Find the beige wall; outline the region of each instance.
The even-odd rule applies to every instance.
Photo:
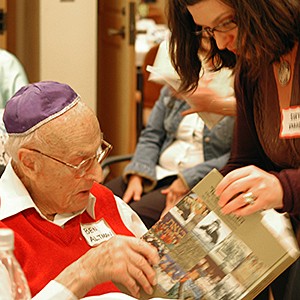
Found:
[[[30,82],[34,82],[39,80],[39,40],[40,36],[39,32],[39,4],[40,0],[7,0],[8,11],[7,16],[7,49],[18,57],[24,67]]]
[[[8,0],[11,7],[10,20],[10,27],[13,27],[10,36],[9,50],[16,54],[24,66],[29,78],[30,82],[41,80],[55,80],[65,82],[71,85],[82,97],[95,112],[97,108],[97,12],[98,0]],[[157,0],[156,6],[162,11],[164,6],[165,0]]]
[[[84,101],[96,112],[96,94],[97,50],[97,0],[76,0],[70,1],[48,0],[40,0],[40,16],[39,20],[40,24],[40,42],[39,47],[40,51],[40,80],[54,80],[67,83],[74,88],[75,91],[79,93]]]
[[[70,84],[82,97],[82,98],[96,113],[97,80],[97,0],[8,0],[8,50],[15,54],[22,63],[27,73],[30,82],[42,80],[54,80]]]

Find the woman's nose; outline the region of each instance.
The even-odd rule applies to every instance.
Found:
[[[215,30],[214,35],[214,37],[218,48],[221,50],[223,50],[227,48],[231,49],[234,48],[236,37],[236,36],[232,31],[228,32],[216,32]]]

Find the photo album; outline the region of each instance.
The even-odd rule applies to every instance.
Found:
[[[141,238],[158,248],[160,262],[156,268],[157,274],[157,285],[154,292],[151,296],[145,294],[139,299],[147,299],[155,297],[174,299],[203,299],[207,300],[228,299],[252,299],[257,295],[298,258],[299,250],[287,215],[278,213],[273,209],[255,213],[245,217],[240,217],[222,214],[218,205],[218,198],[215,194],[215,188],[223,177],[215,168],[203,179]]]

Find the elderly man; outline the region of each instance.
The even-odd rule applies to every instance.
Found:
[[[15,254],[25,273],[33,296],[43,289],[44,294],[55,293],[54,299],[66,299],[60,295],[69,294],[76,299],[88,295],[97,295],[118,291],[113,282],[123,284],[134,297],[139,297],[140,287],[150,294],[156,282],[155,273],[152,265],[158,263],[158,255],[155,248],[138,238],[147,230],[136,214],[120,199],[116,197],[105,187],[97,183],[101,181],[102,171],[100,163],[107,155],[111,147],[103,138],[96,116],[80,99],[78,95],[67,85],[55,82],[40,82],[22,87],[7,103],[3,117],[6,129],[9,136],[6,145],[6,149],[11,159],[0,180],[0,227],[9,227],[15,231]]]

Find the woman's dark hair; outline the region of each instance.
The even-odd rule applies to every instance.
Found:
[[[211,48],[208,56],[212,59],[215,71],[223,67],[226,67],[247,70],[247,74],[250,81],[256,81],[261,71],[266,65],[279,60],[282,55],[290,51],[299,39],[300,33],[300,0],[219,0],[230,7],[235,11],[235,18],[238,28],[237,47],[238,51],[238,55],[235,62],[235,56],[230,52],[226,50],[222,51],[218,49],[214,39],[210,39]],[[171,32],[170,45],[170,54],[172,63],[181,79],[181,91],[191,91],[197,87],[201,65],[198,54],[202,50],[200,40],[194,33],[195,30],[202,30],[195,23],[191,15],[187,9],[187,6],[194,5],[204,0],[168,0],[168,24]]]

